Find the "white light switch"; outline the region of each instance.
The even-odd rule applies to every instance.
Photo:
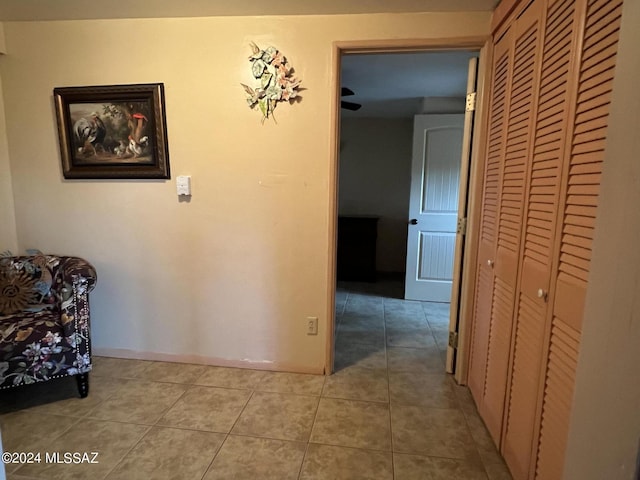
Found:
[[[176,179],[177,190],[177,194],[182,195],[191,196],[191,176],[178,176]]]

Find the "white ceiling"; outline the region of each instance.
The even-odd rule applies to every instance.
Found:
[[[252,0],[108,0],[99,2],[80,0],[0,0],[0,21],[59,20],[84,19],[139,18],[256,15],[283,15],[389,13],[453,11],[492,11],[499,0],[272,0],[266,1]]]
[[[354,91],[355,95],[343,98],[344,100],[362,104],[362,108],[356,112],[343,109],[342,114],[346,117],[410,117],[422,111],[424,97],[443,97],[456,97],[460,98],[465,97],[469,58],[479,54],[475,51],[450,51],[445,52],[396,53],[386,54],[351,54],[342,56],[341,85]]]

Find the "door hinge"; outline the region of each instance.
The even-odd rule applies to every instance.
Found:
[[[468,112],[475,111],[476,101],[476,92],[471,92],[473,93],[468,93],[466,97],[466,104],[465,111]]]
[[[457,234],[466,235],[467,223],[467,218],[465,217],[459,217],[457,223],[457,227],[456,232]]]
[[[448,346],[452,348],[457,349],[458,347],[458,333],[456,332],[451,332],[450,330],[448,340]]]

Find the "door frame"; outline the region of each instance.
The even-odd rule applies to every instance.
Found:
[[[481,141],[486,124],[486,106],[482,99],[487,97],[488,79],[487,61],[490,51],[490,36],[474,36],[469,37],[422,39],[393,39],[381,40],[337,41],[333,43],[331,69],[331,84],[332,88],[330,141],[331,149],[329,161],[328,203],[329,207],[328,215],[327,320],[326,349],[324,370],[325,374],[333,374],[334,360],[334,349],[337,242],[339,148],[340,134],[340,112],[341,60],[343,55],[354,53],[393,53],[477,49],[479,53],[478,84],[471,159],[468,208],[467,237],[463,251],[464,268],[462,273],[459,324],[460,339],[456,365],[455,379],[461,384],[466,384],[469,340],[471,324],[465,320],[470,317],[474,289],[475,261],[478,237],[475,231],[479,221],[481,188],[483,176],[483,162],[480,161]]]

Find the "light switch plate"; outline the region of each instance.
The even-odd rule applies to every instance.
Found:
[[[191,176],[177,176],[176,181],[177,191],[178,195],[184,195],[191,196]]]

